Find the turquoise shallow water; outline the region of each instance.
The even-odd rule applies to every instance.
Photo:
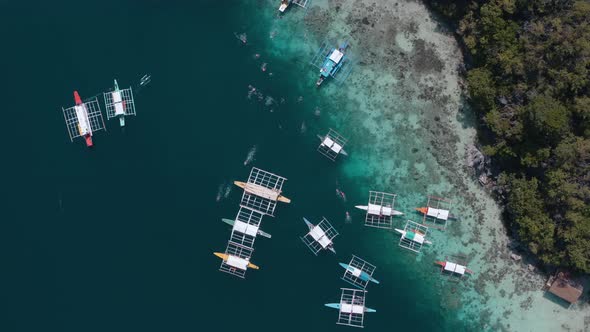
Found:
[[[290,53],[286,28],[269,37],[278,21],[265,1],[224,1],[174,2],[104,1],[99,4],[3,4],[0,23],[11,51],[2,53],[6,66],[4,90],[10,98],[5,98],[5,153],[12,161],[4,164],[7,187],[5,237],[9,309],[3,320],[7,331],[183,331],[203,329],[256,329],[261,331],[336,330],[337,311],[325,308],[322,304],[337,301],[342,287],[340,261],[347,262],[353,253],[375,264],[380,285],[370,285],[366,304],[378,311],[366,316],[366,328],[375,331],[406,329],[425,331],[468,328],[454,318],[457,313],[441,309],[446,300],[434,271],[415,263],[434,260],[432,253],[416,257],[397,248],[397,235],[361,226],[362,214],[352,209],[355,204],[365,203],[368,189],[397,191],[407,213],[422,198],[405,167],[413,162],[409,146],[395,154],[368,158],[362,131],[355,126],[364,119],[352,113],[359,104],[340,105],[332,99],[338,89],[332,83],[315,90],[313,69],[306,65],[309,54]],[[230,229],[219,220],[235,216],[241,192],[235,187],[226,199],[215,202],[220,184],[247,178],[250,168],[242,165],[247,153],[254,144],[259,148],[253,165],[289,178],[283,190],[294,203],[277,207],[276,218],[265,217],[262,228],[273,235],[273,239],[258,239],[252,261],[262,269],[248,272],[247,280],[239,280],[217,271],[220,262],[211,253],[224,250]],[[129,118],[123,131],[112,121],[107,123],[107,132],[95,133],[95,149],[87,150],[81,140],[69,142],[60,107],[71,105],[74,88],[85,98],[107,90],[116,77],[121,86],[136,85],[144,72],[152,74],[152,83],[136,94],[137,117]],[[301,217],[329,218],[341,234],[335,241],[337,256],[327,253],[314,257],[298,238],[307,232]],[[351,134],[350,159],[332,163],[316,152],[317,136],[332,126]],[[399,169],[395,180],[371,178],[379,168]],[[275,100],[248,98],[249,85]],[[348,201],[344,204],[334,193],[337,186],[346,192]],[[248,33],[248,44],[243,46],[233,33]],[[344,224],[345,211],[352,213],[353,224]],[[268,62],[267,73],[259,70],[263,62]],[[315,43],[312,32],[303,42]],[[414,140],[418,149],[429,143]],[[293,17],[303,19],[303,14],[292,11]]]

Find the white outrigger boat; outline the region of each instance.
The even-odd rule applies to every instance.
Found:
[[[373,204],[368,204],[370,205],[359,205],[355,206],[356,208],[367,211],[370,214],[380,216],[399,216],[404,214],[404,213],[393,209],[390,207],[386,206],[382,206]]]
[[[257,229],[257,235],[259,235],[270,239],[271,237],[271,235],[259,229]],[[235,225],[235,220],[224,218],[222,218],[222,221],[227,224],[233,226]],[[244,223],[240,221],[240,223],[244,224]]]
[[[125,116],[136,115],[132,88],[120,89],[117,81],[115,78],[114,83],[114,88],[112,91],[106,92],[104,94],[107,116],[108,119],[114,118],[118,118],[121,127],[125,127]]]
[[[330,223],[327,219],[323,218],[321,222],[316,225],[314,225],[309,221],[305,218],[302,219],[308,227],[309,231],[305,236],[301,237],[302,240],[315,255],[317,255],[319,251],[327,249],[335,254],[336,252],[333,246],[333,239],[339,234]]]

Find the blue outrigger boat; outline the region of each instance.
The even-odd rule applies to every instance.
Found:
[[[328,43],[324,43],[310,63],[320,69],[320,76],[316,83],[316,86],[320,86],[324,80],[330,76],[340,82],[346,78],[350,72],[349,60],[346,54],[346,50],[348,47],[348,42],[342,42],[338,48],[330,47]]]
[[[347,309],[352,310],[349,312],[355,313],[359,313],[366,312],[370,313],[377,312],[375,311],[377,310],[358,305],[344,304],[344,306],[340,303],[328,303],[324,305],[329,308],[340,309]]]
[[[349,265],[344,263],[339,263],[340,267],[341,266],[352,273],[352,275],[364,281],[369,281],[374,283],[379,284],[379,281],[375,279],[366,272],[358,268]]]

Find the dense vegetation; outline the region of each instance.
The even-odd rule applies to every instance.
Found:
[[[590,274],[590,13],[590,1],[556,0],[427,0],[428,4],[454,24],[464,46],[468,64],[466,76],[471,104],[481,118],[480,138],[484,146],[483,151],[501,171],[496,181],[506,205],[509,222],[518,237],[545,265],[565,267]]]

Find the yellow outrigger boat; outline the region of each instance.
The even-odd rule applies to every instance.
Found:
[[[214,255],[220,258],[225,262],[232,263],[231,260],[242,261],[247,262],[247,265],[243,264],[248,268],[250,268],[258,270],[259,268],[258,266],[246,261],[242,258],[241,258],[223,253],[218,252],[214,252]],[[228,264],[233,266],[236,265],[242,265],[240,264]],[[239,262],[234,262],[237,263],[241,263]]]
[[[247,183],[239,181],[234,181],[234,184],[248,192],[257,196],[275,201],[278,201],[286,203],[290,203],[291,201],[290,199],[280,195],[280,192],[252,183]]]

